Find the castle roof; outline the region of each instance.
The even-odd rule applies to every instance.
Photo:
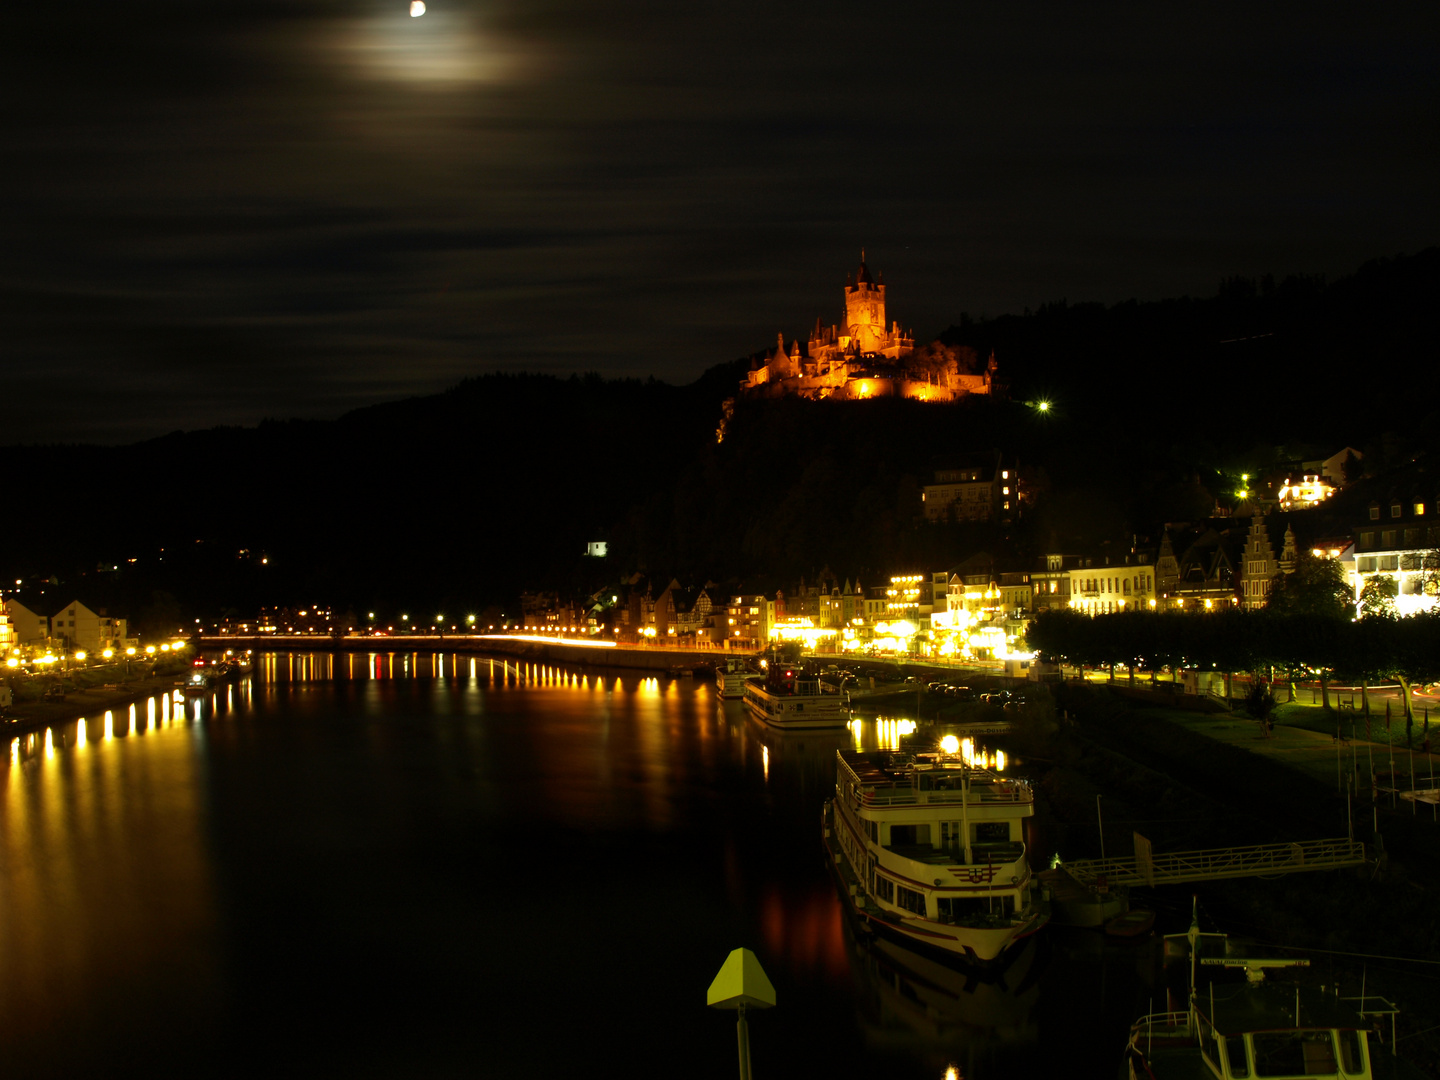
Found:
[[[862,249],[862,259],[856,277],[856,285],[863,283],[874,286],[875,282],[871,276],[864,260],[864,253]]]

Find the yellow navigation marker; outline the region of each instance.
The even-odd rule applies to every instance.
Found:
[[[751,1080],[751,1069],[746,1014],[747,1008],[769,1008],[776,1004],[775,990],[754,953],[747,949],[737,948],[731,952],[707,991],[707,1005],[716,1008],[737,1010],[737,1028],[739,1059],[739,1073],[741,1080]]]

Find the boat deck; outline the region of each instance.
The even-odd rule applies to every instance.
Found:
[[[927,844],[891,844],[885,848],[905,858],[929,865],[965,867],[963,848],[937,848]],[[990,864],[1001,866],[1014,862],[1024,856],[1024,843],[1014,842],[972,844],[972,861],[967,865],[980,866]]]

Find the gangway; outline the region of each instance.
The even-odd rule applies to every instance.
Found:
[[[1364,843],[1343,838],[1199,850],[1175,853],[1153,854],[1146,839],[1136,833],[1136,853],[1135,857],[1063,862],[1063,869],[1084,886],[1094,887],[1102,876],[1108,886],[1151,886],[1254,876],[1266,876],[1363,866],[1366,862]]]

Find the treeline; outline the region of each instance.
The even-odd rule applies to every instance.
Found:
[[[1119,666],[1155,672],[1163,668],[1225,673],[1258,673],[1274,668],[1291,678],[1316,675],[1324,687],[1332,678],[1359,685],[1391,681],[1400,683],[1410,715],[1409,685],[1440,680],[1440,611],[1403,618],[1366,618],[1358,621],[1274,612],[1230,609],[1206,615],[1128,611],[1091,617],[1063,609],[1042,612],[1031,622],[1027,634],[1029,644],[1046,662],[1112,668]]]

